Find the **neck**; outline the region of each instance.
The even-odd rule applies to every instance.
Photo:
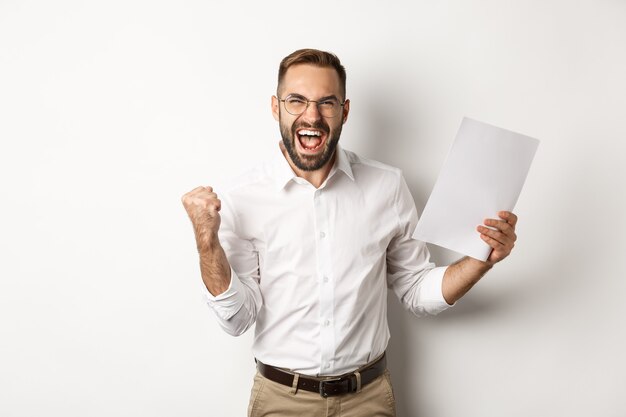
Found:
[[[312,171],[307,171],[299,169],[292,161],[282,142],[280,142],[279,145],[282,152],[287,161],[294,172],[297,176],[302,178],[312,184],[315,188],[319,188],[327,178],[331,170],[335,160],[336,156],[336,149],[332,156],[326,164],[320,168],[316,170]]]

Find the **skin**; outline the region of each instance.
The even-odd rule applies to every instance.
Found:
[[[311,100],[317,100],[324,97],[334,96],[338,98],[340,102],[344,100],[341,83],[337,72],[332,68],[322,67],[302,64],[291,66],[287,71],[278,91],[278,95],[283,98],[291,94],[299,94]],[[295,137],[285,138],[283,133],[283,139],[291,141],[298,155],[303,159],[307,157],[313,158],[322,154],[329,145],[333,136],[338,136],[341,132],[342,125],[347,121],[350,107],[350,101],[346,100],[341,114],[332,118],[324,118],[320,114],[315,103],[310,103],[305,112],[297,116],[292,115],[285,111],[283,103],[279,101],[277,97],[273,95],[271,105],[273,118],[279,122],[281,132],[293,132],[294,128],[321,125],[326,125],[330,131],[325,132],[323,148],[313,154],[303,150]],[[320,169],[313,171],[305,170],[298,167],[286,151],[285,145],[281,143],[281,149],[285,157],[296,174],[309,182],[318,189],[327,177],[334,163],[334,153],[329,161]]]
[[[231,269],[218,238],[218,232],[221,220],[219,213],[221,206],[221,202],[210,186],[205,187],[200,186],[182,196],[182,202],[192,223],[196,240],[197,248],[199,254],[201,275],[203,281],[209,292],[215,296],[224,292],[229,288],[231,277]]]
[[[182,197],[182,202],[192,222],[199,254],[202,279],[211,294],[218,295],[227,290],[231,279],[231,270],[217,235],[219,228],[221,203],[211,187],[197,187]],[[511,212],[503,211],[498,213],[499,219],[485,219],[484,224],[477,226],[477,234],[493,249],[486,262],[467,257],[463,258],[448,267],[444,275],[442,286],[443,295],[448,304],[453,304],[471,289],[494,265],[507,257],[511,252],[517,238],[515,231],[517,216]],[[305,164],[320,157],[331,142],[330,138],[334,135],[338,138],[343,124],[347,121],[350,106],[349,99],[345,104],[341,115],[333,118],[322,118],[315,103],[311,103],[305,112],[297,116],[292,115],[285,111],[283,104],[273,95],[271,103],[272,115],[279,123],[283,140],[292,145],[297,157]],[[333,95],[343,102],[342,88],[338,75],[333,68],[322,68],[306,64],[291,66],[287,71],[278,91],[278,95],[282,98],[290,94],[299,94],[311,100],[316,100]],[[334,152],[328,161],[318,169],[313,170],[303,169],[296,164],[286,149],[285,144],[281,143],[281,150],[295,173],[316,187],[320,187],[326,179],[334,163],[335,156]],[[302,148],[294,134],[298,128],[316,126],[324,135],[324,144],[318,150],[308,151]]]
[[[442,286],[443,295],[448,304],[453,304],[469,291],[494,265],[507,257],[511,252],[517,237],[515,233],[515,226],[517,222],[517,216],[511,212],[505,211],[498,212],[499,219],[485,219],[484,224],[477,226],[476,230],[480,233],[480,237],[492,248],[491,254],[485,262],[469,257],[465,257],[448,267],[444,275]],[[484,226],[489,226],[497,230],[491,229]]]

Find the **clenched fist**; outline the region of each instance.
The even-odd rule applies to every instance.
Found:
[[[211,187],[204,187],[200,186],[182,196],[182,202],[193,225],[199,250],[217,241],[217,233],[219,229],[221,219],[219,213],[221,206],[221,202],[216,194]]]

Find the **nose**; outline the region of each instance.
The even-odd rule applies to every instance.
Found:
[[[309,121],[316,121],[321,119],[322,117],[319,111],[318,107],[318,103],[314,101],[309,101],[307,107],[302,115],[302,119]]]

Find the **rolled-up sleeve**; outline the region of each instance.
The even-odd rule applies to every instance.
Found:
[[[219,194],[222,201],[221,220],[219,239],[231,267],[231,280],[228,289],[222,293],[214,296],[204,287],[204,294],[207,304],[214,313],[221,327],[228,333],[235,336],[243,334],[256,320],[257,315],[262,305],[262,298],[259,286],[260,279],[259,270],[258,254],[253,245],[249,240],[242,238],[237,228],[237,220],[236,211],[226,194]]]
[[[419,316],[427,314],[434,315],[439,313],[452,306],[445,301],[442,291],[442,281],[447,267],[436,267],[434,263],[430,262],[430,254],[425,243],[412,237],[418,218],[414,201],[404,179],[400,174],[395,200],[395,207],[398,219],[397,230],[387,249],[387,284],[394,292],[405,308]]]

